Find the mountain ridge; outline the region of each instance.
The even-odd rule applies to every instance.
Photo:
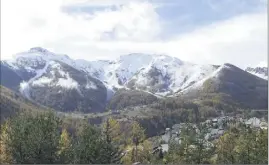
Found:
[[[16,54],[13,59],[1,61],[1,69],[5,68],[4,76],[8,72],[13,74],[18,81],[10,87],[8,81],[14,81],[6,77],[0,78],[5,80],[4,85],[15,90],[19,90],[29,99],[34,96],[39,98],[35,98],[38,102],[55,109],[60,109],[57,104],[62,105],[62,102],[67,103],[72,100],[71,93],[80,99],[75,101],[75,106],[69,110],[73,111],[78,106],[86,111],[103,111],[104,107],[98,106],[99,105],[108,103],[115,93],[120,89],[128,89],[142,91],[149,93],[155,96],[175,96],[179,94],[188,95],[194,91],[201,91],[204,87],[204,82],[218,76],[224,72],[223,69],[233,68],[232,72],[224,75],[227,76],[237,73],[236,76],[245,75],[245,78],[258,83],[255,84],[266,84],[267,81],[258,77],[231,64],[215,65],[206,65],[194,64],[183,61],[177,58],[162,54],[152,54],[134,53],[120,56],[114,60],[86,61],[87,60],[74,60],[66,55],[53,53],[43,48],[35,47],[27,51]],[[43,100],[42,94],[49,98],[58,96],[65,98],[60,102],[52,105]],[[222,81],[227,84],[230,80],[225,78],[222,80],[212,79],[215,81],[214,85],[219,84],[217,81]],[[97,109],[87,109],[86,106],[92,106],[93,103]],[[95,90],[100,92],[94,93],[93,84],[99,84]],[[85,96],[81,93],[86,92],[90,100],[86,101]],[[98,93],[102,95],[99,99],[94,96]],[[63,96],[70,95],[70,97],[64,97],[57,94],[62,92]],[[245,82],[237,81],[239,86]],[[86,102],[91,102],[91,104],[86,104]]]

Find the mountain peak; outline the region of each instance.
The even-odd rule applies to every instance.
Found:
[[[33,52],[47,53],[51,53],[51,52],[44,48],[40,47],[32,47],[34,48],[29,48],[31,49],[27,52],[35,53]]]

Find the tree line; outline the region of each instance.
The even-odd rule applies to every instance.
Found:
[[[10,164],[131,164],[137,162],[144,164],[160,164],[173,163],[196,164],[267,164],[268,162],[268,134],[267,130],[255,129],[250,128],[244,125],[240,125],[236,127],[231,127],[224,135],[219,138],[209,142],[205,138],[209,130],[205,125],[199,124],[194,128],[189,122],[181,131],[179,141],[175,140],[170,140],[168,153],[164,153],[162,149],[155,153],[153,152],[154,142],[146,137],[144,128],[136,121],[131,122],[127,132],[122,133],[121,126],[117,120],[112,118],[108,118],[99,126],[90,125],[86,122],[78,126],[72,130],[61,119],[51,112],[47,112],[33,115],[28,113],[20,114],[6,120],[1,126],[0,150],[1,154],[0,159],[1,163]]]
[[[4,122],[1,127],[1,133],[0,148],[1,154],[0,159],[1,163],[10,164],[82,164],[122,164],[131,163],[134,161],[139,161],[147,163],[147,155],[150,155],[151,149],[151,144],[145,138],[144,129],[136,122],[131,123],[130,134],[126,139],[120,131],[120,126],[118,121],[112,118],[108,118],[100,127],[89,125],[88,123],[84,123],[78,127],[75,131],[69,131],[70,129],[66,127],[62,120],[50,111],[49,113],[42,113],[35,115],[23,113],[9,119]]]

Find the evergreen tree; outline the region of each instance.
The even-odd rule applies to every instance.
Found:
[[[17,116],[10,120],[10,126],[7,133],[9,137],[7,144],[9,146],[11,155],[12,155],[14,162],[12,163],[29,164],[42,164],[40,163],[47,164],[58,163],[58,157],[57,155],[59,139],[60,135],[58,130],[59,128],[60,120],[51,113],[43,113],[45,114],[40,114],[36,116],[26,115],[22,114]]]
[[[129,147],[128,145],[128,151],[124,157],[123,156],[123,160],[124,164],[128,164],[138,162],[143,163],[141,162],[149,163],[150,157],[149,155],[151,154],[152,150],[151,146],[153,145],[148,141],[144,141],[145,139],[145,135],[144,131],[145,131],[140,125],[139,123],[135,121],[135,122],[132,123],[131,128],[131,134],[128,141],[132,145]]]
[[[78,137],[74,147],[75,149],[74,163],[85,164],[111,164],[120,163],[121,153],[118,149],[118,147],[113,144],[109,139],[111,139],[108,134],[104,137],[102,135],[101,130],[89,125],[85,125],[82,131]]]
[[[135,154],[134,152],[134,157],[135,163],[138,159],[138,145],[142,142],[143,142],[145,138],[145,133],[144,135],[145,130],[141,127],[139,123],[135,121],[136,122],[132,123],[131,134],[131,139],[130,139],[135,147],[134,150]]]
[[[119,164],[121,163],[121,159],[123,155],[122,149],[121,151],[119,148],[119,143],[121,139],[120,136],[120,127],[118,121],[114,119],[110,118],[106,120],[106,121],[103,125],[103,133],[106,144],[104,151],[107,154],[104,154],[105,157],[103,158],[107,160],[107,163]]]
[[[217,163],[233,164],[236,163],[236,150],[235,152],[236,139],[237,137],[232,132],[228,132],[219,138],[219,139],[216,146],[217,159]]]
[[[205,138],[208,132],[208,130],[206,126],[203,126],[199,124],[197,130],[198,128],[198,132],[196,133],[196,137],[193,144],[194,146],[193,150],[192,151],[192,161],[193,163],[202,164],[206,164],[208,163],[210,158],[212,157],[213,153],[213,147],[211,143],[206,140],[206,138]]]
[[[122,134],[120,129],[120,125],[118,121],[117,120],[110,117],[111,118],[109,118],[104,122],[102,126],[103,134],[104,135],[107,142],[119,145],[121,142],[122,138]]]
[[[254,163],[264,164],[268,164],[268,130],[259,130],[257,138],[257,146],[256,150],[257,154],[255,155],[259,156],[255,159],[258,161]]]

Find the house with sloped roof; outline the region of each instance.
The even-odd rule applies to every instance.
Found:
[[[244,123],[247,125],[255,128],[259,128],[260,126],[261,120],[255,117],[254,117],[252,118],[251,118]]]

